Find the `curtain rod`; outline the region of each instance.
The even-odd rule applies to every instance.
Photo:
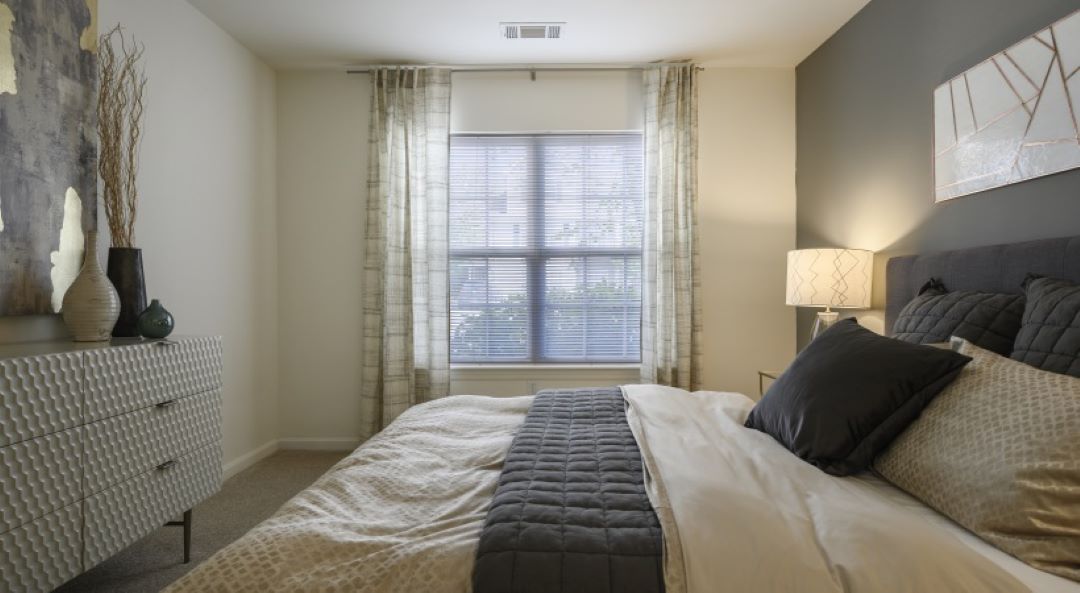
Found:
[[[547,72],[577,72],[640,71],[654,65],[663,65],[658,63],[656,64],[599,65],[595,66],[583,66],[540,64],[534,65],[459,65],[369,65],[353,67],[346,70],[346,74],[364,74],[372,72],[374,68],[389,67],[444,67],[449,69],[453,72]],[[705,68],[697,65],[696,70],[703,70]],[[679,63],[669,63],[674,66]]]

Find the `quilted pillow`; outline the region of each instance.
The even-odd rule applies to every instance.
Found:
[[[960,337],[980,347],[1005,356],[1013,350],[1015,341],[1020,328],[1025,306],[1025,296],[1019,294],[1015,295],[961,291],[948,292],[940,281],[933,279],[921,289],[920,293],[901,310],[894,324],[893,331],[894,337],[903,341],[919,344],[928,344],[946,342],[953,336]]]
[[[1027,302],[1022,319],[1022,324],[1012,349],[1011,358],[1048,371],[1080,377],[1080,285],[1063,280],[1041,277],[1030,277],[1025,283]]]
[[[1080,524],[1080,394],[1080,379],[1040,370],[961,341],[958,352],[973,359],[960,374],[872,464],[882,476],[1002,550],[1039,569],[1080,582],[1080,542],[1076,526]]]

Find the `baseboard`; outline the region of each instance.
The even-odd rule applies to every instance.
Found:
[[[279,449],[279,440],[272,440],[246,453],[235,459],[223,464],[223,478],[227,479],[271,455]]]
[[[351,451],[355,449],[359,446],[361,441],[357,438],[353,437],[342,437],[338,438],[289,438],[277,440],[278,448],[282,450],[302,450],[325,451]]]
[[[223,476],[226,480],[280,450],[340,451],[351,451],[358,447],[361,441],[357,438],[343,437],[339,438],[290,438],[270,441],[228,462],[223,464]]]

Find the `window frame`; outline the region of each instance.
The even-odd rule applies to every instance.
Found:
[[[542,171],[546,165],[544,159],[536,158],[535,163],[538,173],[531,181],[534,198],[531,202],[528,239],[529,246],[517,248],[494,248],[490,247],[456,248],[448,245],[448,263],[457,258],[513,258],[526,260],[529,309],[527,358],[496,360],[480,358],[455,359],[450,351],[451,367],[476,368],[583,366],[612,367],[640,366],[642,358],[640,348],[640,327],[642,317],[644,277],[642,273],[638,300],[639,346],[636,358],[543,357],[545,330],[544,323],[547,304],[545,262],[558,258],[581,257],[636,257],[643,267],[644,235],[636,248],[547,247],[544,243],[546,218],[544,214],[546,198]],[[533,144],[532,156],[538,154],[543,138],[563,136],[632,136],[641,139],[642,163],[641,182],[642,216],[645,212],[644,206],[646,177],[644,169],[644,132],[637,130],[614,131],[558,131],[536,132],[455,132],[450,134],[451,139],[459,137],[531,137]],[[449,195],[451,191],[449,179],[447,209],[451,207]],[[621,306],[631,306],[624,300]]]

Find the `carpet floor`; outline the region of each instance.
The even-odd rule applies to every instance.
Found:
[[[162,527],[101,564],[57,589],[54,593],[155,593],[176,580],[220,549],[237,539],[257,524],[271,515],[286,501],[308,486],[346,454],[338,452],[282,451],[272,455],[226,481],[221,491],[194,508],[193,516],[192,553],[191,564],[182,564],[182,527]]]

